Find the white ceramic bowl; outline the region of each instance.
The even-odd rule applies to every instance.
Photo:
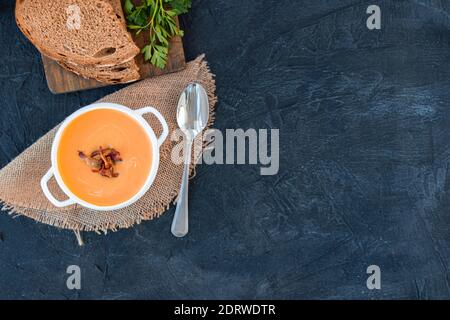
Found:
[[[50,202],[57,207],[63,207],[75,204],[79,204],[90,209],[102,211],[107,211],[120,209],[130,205],[135,202],[145,194],[152,184],[157,174],[159,163],[159,148],[167,137],[169,132],[167,123],[162,115],[154,107],[146,107],[136,110],[130,109],[122,105],[110,103],[97,103],[82,108],[71,115],[62,123],[56,134],[52,145],[51,156],[51,167],[41,180],[41,187],[45,195]],[[152,159],[151,168],[147,178],[144,184],[138,192],[132,197],[126,201],[112,206],[98,206],[85,201],[73,194],[64,182],[60,174],[57,159],[57,152],[62,134],[66,127],[76,118],[85,113],[96,109],[110,109],[122,112],[136,120],[139,125],[144,129],[152,145]],[[51,193],[48,187],[48,181],[54,176],[59,186],[69,199],[62,201],[57,200]],[[161,135],[158,139],[153,130],[142,116],[147,113],[152,113],[158,119],[162,126],[163,130]]]

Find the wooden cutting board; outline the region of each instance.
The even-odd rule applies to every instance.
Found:
[[[86,79],[75,74],[63,68],[53,60],[43,55],[42,59],[48,86],[51,92],[55,94],[59,94],[90,89],[107,86],[111,84],[105,84],[92,79]],[[177,71],[184,69],[186,64],[182,40],[180,37],[176,37],[171,40],[170,45],[168,61],[166,68],[162,70],[153,66],[149,62],[145,62],[141,53],[135,58],[140,69],[141,79]],[[148,33],[143,32],[138,36],[133,36],[133,38],[138,47],[141,48],[147,43]]]

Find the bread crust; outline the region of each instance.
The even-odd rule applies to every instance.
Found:
[[[126,83],[136,81],[140,79],[139,69],[137,65],[134,60],[127,62],[111,67],[101,67],[79,66],[71,64],[66,63],[61,61],[57,61],[59,65],[65,69],[85,78],[90,79],[94,79],[100,82],[109,84]]]

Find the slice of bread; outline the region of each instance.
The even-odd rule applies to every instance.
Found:
[[[90,78],[95,79],[100,82],[111,84],[132,82],[140,79],[139,68],[134,60],[132,60],[127,62],[113,66],[106,67],[94,66],[80,66],[69,62],[57,61],[59,65],[68,70],[76,74],[85,78]]]
[[[87,66],[98,65],[103,67],[116,65],[131,61],[140,51],[133,41],[126,28],[120,0],[59,0],[55,1],[41,0],[16,0],[16,19],[18,26],[34,45],[45,55],[57,61],[69,61],[81,66]]]

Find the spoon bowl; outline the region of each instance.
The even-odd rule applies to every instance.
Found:
[[[190,83],[185,89],[180,96],[177,109],[177,121],[178,125],[185,135],[189,134],[196,136],[206,127],[209,116],[208,96],[204,88],[199,83]]]

